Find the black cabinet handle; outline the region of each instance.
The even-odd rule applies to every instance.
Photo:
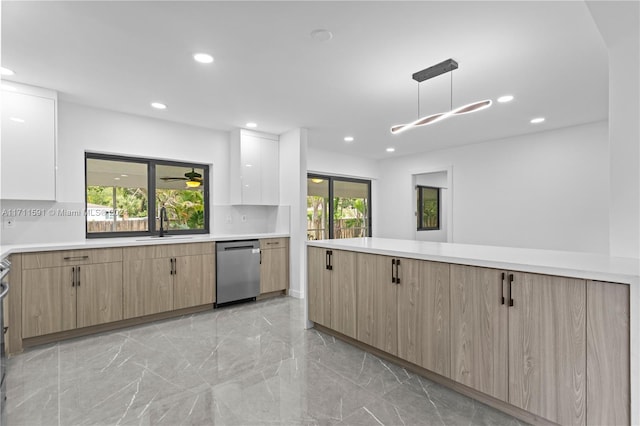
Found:
[[[80,273],[81,269],[79,265],[77,268],[76,275],[77,273],[76,286],[79,287],[80,287],[81,283],[80,277]]]
[[[75,287],[76,273],[76,268],[74,267],[72,267],[72,287]]]
[[[394,283],[396,283],[396,278],[394,268],[395,268],[396,260],[397,259],[392,259],[392,266],[391,270],[392,276],[391,282]]]
[[[173,258],[173,263],[174,275],[177,275],[177,259],[175,258]]]
[[[396,284],[400,284],[401,280],[400,281],[399,273],[400,259],[397,259],[396,262]]]
[[[88,255],[85,255],[81,256],[69,256],[62,258],[65,260],[88,260],[89,258],[89,256]]]
[[[504,305],[505,303],[504,290],[505,274],[506,273],[502,272],[501,277],[501,304]]]
[[[514,306],[514,301],[512,297],[512,285],[514,277],[514,275],[513,274],[509,274],[509,306]]]
[[[328,270],[332,270],[333,269],[332,266],[332,250],[328,250],[327,252],[328,256],[328,264],[327,268]]]
[[[262,264],[262,250],[260,250],[259,255],[260,253],[259,260],[259,264]]]

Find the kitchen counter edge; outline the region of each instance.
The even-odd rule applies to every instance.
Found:
[[[382,255],[492,268],[593,280],[613,282],[637,285],[640,281],[640,259],[615,257],[600,254],[575,252],[491,246],[380,238],[356,238],[336,240],[325,240],[307,241],[308,246],[339,250],[345,250]]]
[[[258,233],[256,234],[236,234],[214,235],[209,234],[203,235],[181,236],[175,236],[163,238],[136,237],[87,239],[83,241],[75,242],[41,243],[20,244],[4,245],[0,246],[0,260],[14,253],[22,253],[65,250],[77,250],[102,248],[125,247],[141,246],[165,244],[180,244],[242,240],[290,237],[290,233]]]

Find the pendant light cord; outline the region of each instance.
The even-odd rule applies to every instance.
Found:
[[[453,109],[453,104],[452,100],[453,96],[453,71],[451,71],[450,74],[450,111],[454,110]]]
[[[421,116],[420,115],[420,85],[418,82],[417,87],[417,109],[418,115],[417,113],[417,118],[418,120]]]

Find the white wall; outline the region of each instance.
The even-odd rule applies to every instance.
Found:
[[[290,219],[291,223],[290,234],[290,287],[289,291],[292,296],[304,299],[306,282],[306,249],[305,245],[306,235],[306,180],[307,158],[307,129],[294,129],[280,136],[279,160],[281,165],[288,165],[280,168],[280,204],[290,206]]]
[[[346,155],[334,152],[324,151],[310,148],[308,149],[307,170],[308,173],[315,173],[346,177],[350,177],[368,179],[376,179],[378,176],[378,166],[377,161],[361,157]]]
[[[610,184],[610,252],[611,256],[633,257],[640,258],[640,76],[640,2],[617,2],[587,1],[590,12],[608,48],[609,60],[609,131],[611,175]]]
[[[84,210],[84,152],[88,151],[208,163],[211,167],[211,204],[227,204],[229,195],[228,170],[229,133],[183,125],[166,121],[125,114],[63,102],[58,103],[58,157],[57,202],[36,202],[3,201],[3,208],[23,208],[66,209],[73,212]],[[44,217],[16,217],[16,228],[3,230],[2,244],[77,241],[85,239],[84,216],[48,215]]]
[[[374,227],[376,236],[411,239],[415,237],[412,175],[447,165],[452,165],[452,178],[453,242],[462,243],[609,253],[609,224],[609,175],[607,122],[599,122],[585,125],[449,149],[408,157],[380,161],[379,198],[385,202],[374,204]]]

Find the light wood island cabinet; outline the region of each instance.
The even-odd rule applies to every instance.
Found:
[[[280,291],[286,291],[289,286],[289,251],[288,238],[271,238],[260,240],[261,259],[260,274],[260,293],[262,294]]]
[[[215,258],[214,243],[186,243],[124,248],[124,318],[134,318],[189,307],[215,303]]]
[[[122,249],[94,249],[84,250],[30,253],[22,255],[22,337],[27,338],[115,321],[122,319]]]
[[[503,289],[502,272],[498,270],[460,265],[450,265],[451,291],[450,295],[451,301],[450,324],[451,336],[451,379],[504,401],[508,400],[508,384],[507,357],[508,343],[507,302],[502,303]]]
[[[326,326],[349,337],[356,338],[356,254],[348,251],[309,248],[308,255],[309,262],[308,277],[309,299],[308,303],[310,320]]]
[[[446,377],[450,377],[451,358],[450,353],[450,276],[449,265],[445,263],[403,259],[400,268],[400,275],[402,279],[398,286],[398,356],[403,359]]]
[[[630,285],[550,275],[414,259],[308,245],[309,319],[328,332],[337,331],[337,336],[418,371],[430,378],[529,422],[580,425],[630,425]],[[355,304],[355,337],[345,332],[345,325],[352,321],[335,321],[335,311],[350,312],[345,306],[353,306],[349,281],[356,281]],[[343,277],[349,277],[338,286],[334,275],[338,259],[348,259],[348,253],[355,255],[355,276],[347,274],[349,261],[341,266]]]

